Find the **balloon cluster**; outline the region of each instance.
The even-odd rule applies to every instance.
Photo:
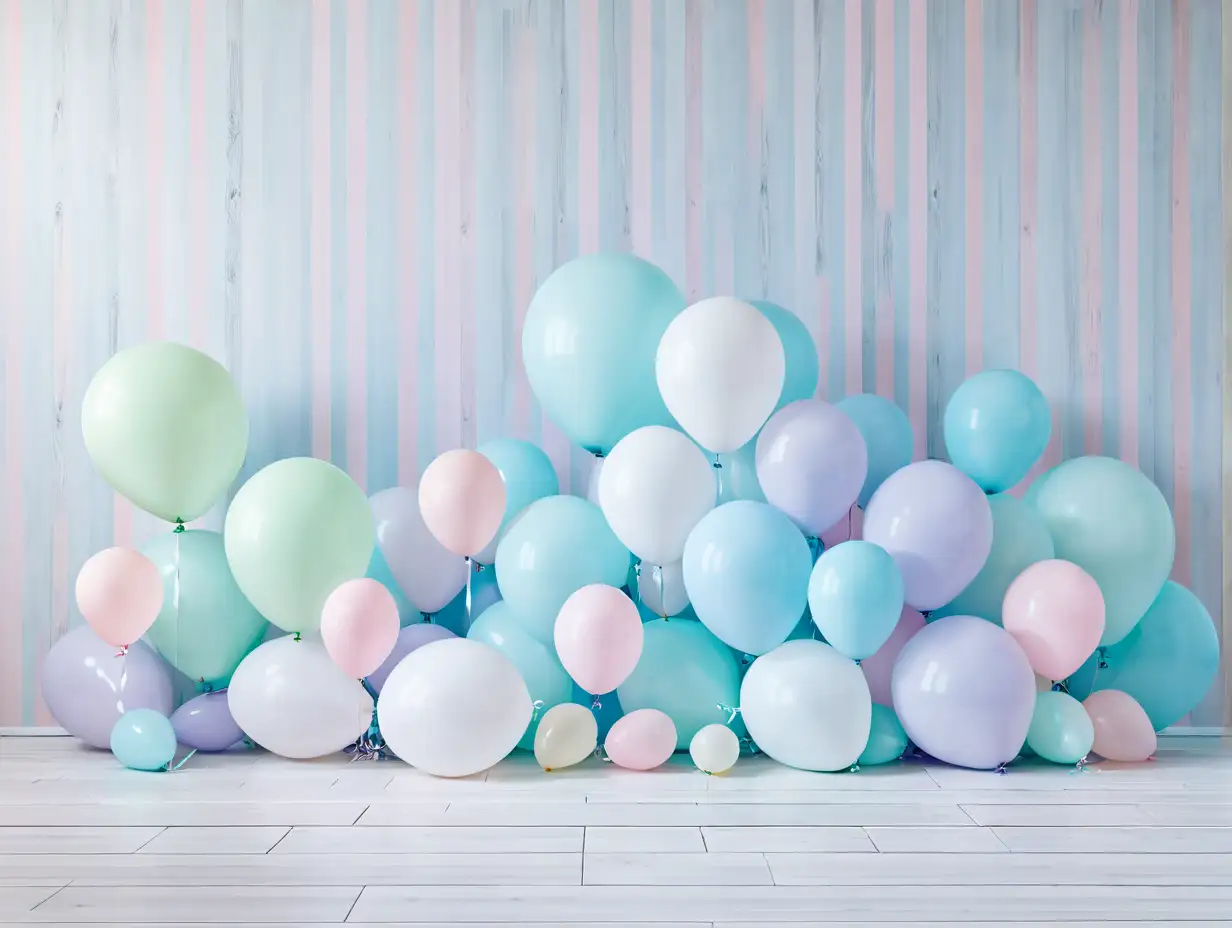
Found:
[[[600,754],[626,769],[650,770],[685,749],[703,772],[722,773],[753,749],[801,770],[835,771],[892,761],[914,748],[949,764],[994,770],[1027,753],[1061,764],[1148,758],[1159,730],[1180,720],[1201,700],[1218,671],[1214,624],[1196,597],[1170,580],[1176,535],[1165,499],[1143,474],[1109,457],[1078,457],[1041,475],[1015,496],[1050,440],[1051,412],[1037,386],[1017,371],[988,371],[968,379],[948,401],[942,426],[949,460],[912,461],[913,429],[893,402],[868,394],[829,403],[813,397],[820,372],[815,345],[798,317],[774,304],[717,297],[689,305],[662,271],[630,255],[597,255],[569,262],[546,279],[526,313],[522,349],[526,375],[544,412],[595,460],[587,498],[562,495],[551,460],[533,444],[508,438],[439,455],[414,488],[392,487],[367,498],[345,474],[324,461],[294,457],[258,470],[233,496],[222,534],[183,528],[225,493],[243,461],[248,426],[233,383],[215,362],[179,345],[145,345],[118,354],[96,375],[82,410],[87,447],[104,476],[136,504],[177,525],[138,552],[113,548],[90,559],[78,579],[78,603],[89,625],[56,643],[43,671],[48,705],[64,727],[139,769],[167,769],[177,746],[220,751],[243,737],[285,757],[308,758],[347,749],[356,757],[395,756],[434,775],[479,773],[520,747],[552,771]],[[172,685],[155,652],[206,691],[170,716]],[[289,634],[270,639],[267,622]]]

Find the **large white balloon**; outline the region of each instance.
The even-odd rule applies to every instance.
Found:
[[[871,699],[868,685],[858,665],[819,640],[791,640],[755,660],[746,673],[740,691],[741,715],[752,740],[768,757],[788,766],[811,771],[839,771],[853,766],[866,746],[871,728]]]
[[[785,356],[782,341],[773,324],[753,306],[731,297],[715,297],[693,304],[673,319],[660,341],[656,357],[656,378],[660,393],[669,411],[684,430],[706,449],[717,454],[733,452],[750,441],[772,413],[782,393],[785,373]]]
[[[496,649],[474,640],[455,638],[433,642],[410,653],[391,673],[380,692],[378,711],[382,735],[390,749],[402,760],[433,775],[444,777],[465,777],[492,767],[515,749],[532,719],[532,703],[527,687],[514,665]]]
[[[643,605],[658,616],[667,617],[678,615],[686,610],[689,605],[688,593],[684,586],[683,567],[682,560],[663,565],[653,564],[642,564],[637,574],[637,593]]]
[[[227,690],[227,705],[236,724],[251,740],[275,754],[294,759],[316,758],[342,750],[366,731],[372,719],[373,701],[360,682],[347,676],[336,666],[321,643],[287,636],[265,642],[246,656],[233,674]]]
[[[619,441],[605,460],[598,481],[599,506],[616,537],[639,559],[654,564],[667,564],[682,559],[686,539],[693,528],[715,505],[716,485],[713,468],[697,445],[681,432],[662,426],[653,425],[637,429]]]

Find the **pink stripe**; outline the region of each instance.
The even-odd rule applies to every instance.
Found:
[[[966,372],[969,377],[983,369],[982,281],[983,243],[983,0],[967,0],[965,24],[965,217],[965,344]]]
[[[516,216],[515,233],[515,293],[517,320],[516,345],[520,345],[526,311],[534,291],[534,263],[533,232],[534,228],[535,126],[537,117],[536,80],[536,37],[533,30],[522,25],[515,33],[515,59],[514,108]],[[517,438],[529,439],[531,434],[531,407],[529,383],[518,350],[518,384],[515,400],[514,432]],[[585,5],[582,10],[583,28],[587,19]],[[597,46],[597,12],[594,21]]]
[[[417,186],[419,182],[418,159],[421,134],[418,120],[419,0],[405,0],[399,7],[397,76],[399,89],[396,131],[396,149],[400,168],[397,175],[398,229],[398,288],[400,357],[404,360],[398,367],[398,481],[403,487],[416,487],[418,480],[418,415],[419,303],[418,299],[419,269],[418,219],[419,203]]]
[[[894,0],[877,0],[874,9],[874,140],[875,153],[874,180],[876,202],[878,255],[889,254],[891,243],[886,238],[894,208],[895,181],[894,172],[894,82],[895,74],[894,51]],[[876,265],[877,297],[876,311],[877,331],[876,371],[876,392],[891,401],[894,397],[894,301],[892,269],[887,261],[877,260]]]
[[[147,91],[146,106],[147,157],[145,185],[147,206],[147,281],[147,339],[160,340],[167,336],[164,309],[165,298],[163,278],[163,245],[165,238],[164,215],[164,176],[165,102],[164,91],[166,80],[164,61],[164,0],[148,0],[146,6]]]
[[[1191,362],[1191,304],[1192,300],[1190,203],[1191,189],[1189,158],[1191,38],[1190,0],[1176,0],[1173,13],[1172,57],[1173,71],[1172,172],[1172,313],[1173,485],[1173,511],[1176,529],[1176,555],[1172,576],[1186,586],[1190,582],[1192,481]]]
[[[703,9],[699,0],[686,0],[685,36],[686,114],[685,180],[685,254],[686,296],[690,303],[700,299],[703,291],[702,270],[701,206],[702,190],[702,23]]]
[[[332,287],[331,254],[332,223],[331,192],[332,165],[331,160],[331,0],[313,0],[311,97],[312,101],[311,164],[312,187],[310,229],[312,337],[311,361],[312,407],[312,456],[325,460],[331,459],[331,295]]]
[[[361,489],[367,490],[367,316],[366,312],[367,136],[367,0],[349,0],[346,36],[346,97],[348,128],[346,147],[347,318],[346,349],[348,382],[346,443],[348,472]]]
[[[581,254],[592,254],[599,251],[600,242],[599,225],[599,163],[598,151],[599,137],[598,114],[599,107],[598,74],[598,0],[579,0],[579,142],[579,249]]]
[[[188,280],[188,339],[191,346],[204,350],[207,344],[206,267],[207,261],[204,231],[206,225],[208,185],[199,181],[207,176],[206,155],[206,43],[208,8],[206,0],[189,0],[188,68],[189,124],[189,153],[191,176],[187,193],[189,213],[187,236],[188,251],[185,257]]]
[[[461,329],[459,316],[461,259],[460,250],[460,108],[463,102],[459,91],[460,65],[460,9],[457,3],[434,4],[434,55],[435,227],[435,322],[436,454],[461,446]]]
[[[20,724],[25,721],[22,717],[22,643],[23,639],[25,546],[23,492],[25,405],[22,382],[25,357],[24,328],[25,312],[10,311],[3,314],[5,361],[3,373],[5,390],[5,516],[6,550],[3,566],[5,608],[0,609],[0,639],[6,644],[0,648],[0,717],[5,723]],[[0,184],[6,209],[0,212],[0,233],[5,237],[0,256],[6,271],[0,283],[12,308],[24,301],[22,265],[24,249],[23,159],[22,78],[22,0],[5,0],[0,11],[0,90],[5,143],[0,149]]]
[[[828,354],[821,347],[824,328],[829,322],[820,318],[820,296],[823,291],[816,276],[816,246],[814,230],[814,202],[815,122],[813,21],[812,0],[797,0],[794,12],[793,30],[794,164],[794,188],[796,201],[794,233],[796,284],[796,298],[800,313],[807,322],[814,318],[812,314],[816,308],[818,314],[810,327],[821,358],[828,367]],[[818,391],[822,389],[826,379],[824,367],[818,378]]]
[[[630,6],[631,28],[631,72],[632,222],[632,247],[636,254],[646,257],[653,255],[653,202],[651,176],[652,146],[652,13],[650,0],[632,0]]]
[[[845,298],[845,384],[848,395],[862,392],[862,251],[860,247],[862,232],[861,196],[862,190],[862,132],[861,115],[862,93],[862,0],[847,0],[845,6],[844,33],[844,197],[844,218],[845,256],[843,281]]]
[[[1102,361],[1100,353],[1100,339],[1102,324],[1102,138],[1100,130],[1100,26],[1098,9],[1086,5],[1083,15],[1082,114],[1083,127],[1082,262],[1080,277],[1081,315],[1079,335],[1082,375],[1083,415],[1083,442],[1085,454],[1099,454],[1101,449],[1102,417]]]
[[[1118,248],[1119,296],[1118,344],[1120,381],[1118,409],[1121,442],[1119,452],[1122,459],[1136,467],[1138,460],[1138,409],[1139,381],[1138,317],[1139,303],[1138,112],[1138,0],[1123,0],[1119,10],[1120,27],[1118,124],[1119,128],[1119,183]]]
[[[474,449],[477,445],[476,424],[476,295],[477,247],[475,235],[476,223],[476,135],[474,101],[476,0],[465,0],[461,5],[459,90],[461,122],[459,135],[460,255],[460,271],[458,276],[459,302],[461,385],[461,439],[463,447]]]
[[[909,200],[908,223],[910,374],[910,393],[909,414],[914,436],[914,459],[921,460],[927,456],[927,277],[926,273],[928,196],[926,178],[927,156],[927,9],[925,3],[909,3],[908,54],[909,58],[908,191]]]

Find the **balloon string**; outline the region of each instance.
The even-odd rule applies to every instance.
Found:
[[[737,716],[741,713],[741,709],[738,707],[731,707],[720,703],[715,705],[719,710],[728,714],[728,718],[726,724],[731,725],[735,720]]]
[[[716,505],[722,505],[724,493],[723,466],[717,453],[712,465],[716,472]]]
[[[433,614],[425,612],[421,612],[421,617],[424,623],[431,624],[433,620]]]
[[[182,521],[177,519],[176,526],[173,532],[174,545],[173,558],[173,580],[172,605],[174,617],[175,639],[174,651],[175,655],[174,665],[179,668],[179,645],[181,628],[180,613],[181,589],[181,536],[184,531],[184,525]]]
[[[639,559],[634,565],[635,582],[637,599],[639,605],[645,605],[641,590],[642,566],[642,561]]]
[[[662,566],[656,564],[653,566],[652,575],[655,582],[659,600],[659,609],[655,611],[664,619],[667,619],[665,604],[663,570]]]
[[[196,749],[192,749],[186,756],[173,766],[169,762],[165,769],[170,772],[177,771],[196,753]]]
[[[596,712],[602,708],[602,705],[599,694],[595,694],[593,697],[593,701],[591,706],[592,712]]]
[[[466,568],[465,612],[466,627],[469,630],[472,618],[472,576],[474,571],[471,557],[465,558]]]

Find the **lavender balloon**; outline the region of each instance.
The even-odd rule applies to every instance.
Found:
[[[170,720],[178,742],[191,749],[203,752],[221,752],[234,745],[243,738],[243,733],[230,714],[226,690],[200,695],[186,702],[175,711]]]
[[[864,514],[863,539],[881,546],[894,558],[904,579],[905,603],[923,613],[937,609],[953,600],[980,573],[992,547],[993,517],[985,494],[972,479],[946,462],[930,460],[911,464],[890,475],[872,497]]]
[[[118,720],[128,711],[139,708],[151,709],[167,717],[173,709],[173,690],[169,667],[143,642],[133,643],[125,657],[117,656],[116,648],[107,644],[89,628],[84,626],[68,632],[49,650],[43,665],[41,686],[44,700],[52,716],[67,731],[95,748],[109,748],[111,732]]]
[[[1027,657],[1012,636],[1001,627],[975,616],[949,616],[925,626],[906,643],[894,666],[891,685],[894,708],[911,741],[928,754],[947,763],[977,769],[993,769],[1014,759],[1024,744],[1034,711],[1036,697],[1035,678]]]
[[[449,638],[457,637],[454,632],[440,625],[429,623],[418,623],[402,628],[392,651],[380,667],[366,678],[368,683],[376,693],[380,693],[388,676],[403,658],[424,645]]]

